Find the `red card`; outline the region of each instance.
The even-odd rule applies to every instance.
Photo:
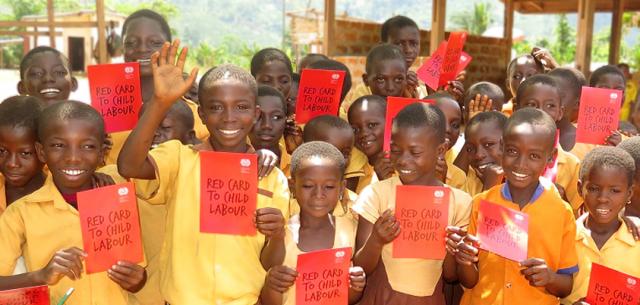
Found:
[[[619,118],[619,111],[621,106],[623,95],[622,91],[609,89],[586,87],[585,85],[582,89],[576,135],[576,142],[592,144],[604,145],[606,139],[613,131],[618,130]]]
[[[257,204],[258,179],[257,158],[256,154],[203,151],[200,154],[201,169],[200,185],[200,231],[204,233],[212,233],[242,235],[255,235],[257,231],[253,219]]]
[[[142,104],[139,70],[139,63],[135,62],[130,63],[112,64],[94,65],[88,66],[88,75],[91,97],[91,105],[100,112],[104,119],[106,132],[110,133],[134,129],[138,119],[138,115]]]
[[[595,263],[592,263],[589,285],[586,300],[590,305],[608,305],[612,304],[623,305],[637,305],[640,301],[640,279],[615,270]]]
[[[456,76],[468,66],[472,59],[472,57],[467,53],[463,51],[462,50],[460,57],[458,67],[456,72]]]
[[[435,90],[437,90],[440,77],[440,71],[444,58],[444,54],[446,50],[447,42],[443,41],[438,47],[438,48],[430,57],[416,72],[417,76],[421,80],[429,87]]]
[[[351,262],[352,249],[349,247],[343,248],[329,249],[310,252],[298,255],[296,271],[298,272],[298,276],[296,280],[296,305],[343,305],[348,304],[349,276],[349,269]]]
[[[35,286],[33,287],[29,287],[10,290],[0,291],[0,305],[49,305],[50,303],[49,289],[48,286]]]
[[[543,173],[543,177],[548,179],[552,182],[555,183],[557,179],[558,167],[558,154],[555,154],[557,155],[553,158],[553,162],[552,165],[546,167],[544,172]],[[556,132],[555,143],[555,147],[558,147],[559,141],[560,132],[558,128]]]
[[[431,104],[435,101],[429,100],[423,100],[411,98],[394,97],[388,96],[387,99],[387,104],[385,122],[385,126],[383,148],[384,152],[389,152],[390,150],[391,129],[393,120],[402,109],[411,104],[419,102],[429,103]]]
[[[321,115],[338,115],[338,112],[341,100],[342,87],[346,71],[303,69],[301,76],[296,104],[296,122],[299,124],[305,124],[312,119]]]
[[[455,80],[463,48],[466,40],[467,34],[466,32],[454,32],[450,34],[447,44],[447,47],[443,57],[443,62],[440,71],[440,75],[438,87],[446,85],[448,81]]]
[[[444,259],[446,253],[444,237],[446,228],[448,224],[448,217],[450,194],[450,189],[446,187],[414,186],[406,185],[398,185],[396,189],[396,198],[395,217],[400,222],[401,233],[393,242],[393,258],[402,258]]]
[[[134,183],[128,183],[118,184],[90,190],[78,193],[78,206],[81,224],[84,250],[89,256],[85,259],[87,274],[106,271],[120,260],[124,260],[134,263],[143,262],[143,257],[139,218]]]
[[[480,248],[494,253],[511,260],[518,262],[525,260],[527,258],[528,240],[528,228],[529,218],[527,214],[514,210],[481,199],[479,206],[479,213],[477,223],[477,235],[480,242]]]

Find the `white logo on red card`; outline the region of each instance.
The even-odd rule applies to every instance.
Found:
[[[125,73],[129,74],[134,72],[134,68],[129,66],[126,66],[124,72],[125,70]]]
[[[249,167],[251,164],[251,160],[247,159],[241,159],[240,161],[240,165],[244,167]]]
[[[637,283],[636,279],[632,278],[627,278],[627,284],[633,286],[635,286]]]
[[[436,198],[440,198],[444,197],[444,191],[440,190],[436,190],[435,192],[434,190],[434,195]]]
[[[617,99],[618,95],[617,93],[611,93],[610,96],[611,99]]]
[[[524,220],[524,216],[519,214],[515,214],[515,219],[519,221],[520,221]]]
[[[122,187],[118,189],[118,193],[120,196],[124,196],[128,195],[129,191],[128,188],[124,187]]]
[[[340,77],[340,75],[336,73],[334,74],[332,74],[331,77],[333,80],[338,80]]]
[[[345,252],[343,251],[337,251],[335,254],[336,257],[341,258],[345,256]]]

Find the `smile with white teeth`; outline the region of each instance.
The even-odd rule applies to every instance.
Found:
[[[399,173],[402,174],[409,174],[413,173],[413,170],[405,170],[407,169],[403,170],[402,169],[397,171],[401,172]]]
[[[483,169],[493,164],[494,163],[484,163],[486,164],[479,165],[478,168],[479,169]]]
[[[82,174],[86,171],[84,170],[60,170],[65,174],[71,176],[77,176]]]
[[[49,94],[51,93],[56,94],[60,93],[60,90],[55,88],[45,88],[47,89],[43,89],[39,92],[42,94]]]
[[[512,172],[513,175],[517,178],[523,179],[525,178],[529,176],[526,174],[516,173],[518,172]]]
[[[219,129],[220,132],[225,135],[234,135],[240,132],[240,130],[239,129],[233,130],[227,130]]]
[[[605,215],[609,213],[610,211],[611,213],[611,209],[598,208],[597,210],[596,208],[596,211],[598,214]]]

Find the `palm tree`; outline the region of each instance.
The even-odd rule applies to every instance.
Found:
[[[486,31],[486,30],[493,21],[493,19],[490,12],[492,7],[490,3],[482,2],[474,4],[473,11],[468,10],[455,14],[451,17],[451,21],[454,27],[466,30],[469,34],[476,35],[480,35]]]

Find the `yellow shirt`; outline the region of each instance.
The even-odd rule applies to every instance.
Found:
[[[572,274],[576,272],[578,263],[575,247],[576,225],[571,207],[559,197],[557,191],[547,179],[540,179],[540,183],[530,202],[521,210],[518,204],[512,202],[510,193],[506,183],[498,185],[474,197],[469,228],[469,234],[476,234],[479,202],[485,200],[512,209],[521,211],[529,216],[528,258],[540,258],[544,259],[549,268],[561,274]],[[558,298],[546,292],[544,287],[532,287],[520,272],[521,268],[517,262],[506,259],[498,255],[481,249],[478,255],[479,280],[474,288],[465,291],[460,305],[485,304],[489,305],[526,304],[538,305],[559,304]]]
[[[291,155],[287,152],[284,137],[282,137],[279,142],[279,148],[281,153],[280,160],[280,167],[279,165],[280,170],[284,173],[287,178],[290,178],[290,171]]]
[[[588,289],[592,263],[597,263],[605,266],[636,277],[640,277],[640,262],[636,259],[640,257],[640,243],[636,242],[623,221],[617,232],[612,235],[599,250],[590,234],[590,230],[585,227],[584,223],[589,214],[585,214],[576,221],[577,228],[576,243],[576,251],[578,255],[579,271],[574,274],[574,279],[572,292],[569,296],[562,300],[562,304],[572,304],[580,298],[586,297]]]
[[[340,113],[340,117],[348,121],[347,114],[348,116],[348,110],[351,105],[354,101],[360,97],[367,95],[372,95],[370,88],[363,83],[362,83],[357,86],[351,89],[343,101],[341,105]],[[426,89],[426,85],[419,80],[419,86],[417,87],[418,97],[421,99],[429,95]]]
[[[636,83],[635,83],[633,79],[630,79],[626,81],[625,95],[625,99],[623,104],[620,110],[620,120],[628,120],[629,116],[631,112],[631,108],[632,104],[636,102],[638,91],[638,87]]]
[[[124,131],[120,132],[117,132],[107,135],[111,138],[112,146],[105,156],[105,165],[116,164],[118,156],[125,142],[131,131]]]
[[[44,268],[57,251],[73,247],[83,248],[80,220],[78,211],[66,202],[54,184],[52,179],[49,175],[41,188],[11,204],[0,218],[0,271],[0,275],[5,276],[12,275],[18,258],[23,255],[28,271],[35,271]],[[74,287],[75,291],[65,304],[72,305],[100,305],[127,304],[129,294],[117,284],[109,279],[106,272],[87,274],[83,271],[82,278],[74,281],[65,276],[56,285],[50,286],[50,299],[52,304],[58,302],[70,287]]]
[[[561,146],[558,144],[557,171],[556,183],[564,188],[566,196],[574,211],[577,211],[582,204],[583,201],[578,192],[577,184],[579,179],[580,161],[576,156],[563,150]]]
[[[352,150],[349,162],[345,171],[345,179],[357,177],[361,177],[365,176],[365,172],[364,168],[368,163],[368,159],[364,153],[354,147]]]
[[[476,171],[470,165],[466,176],[466,178],[465,183],[462,188],[462,190],[469,194],[472,197],[482,192],[483,190],[483,184],[482,180],[478,177]]]
[[[391,287],[396,291],[415,296],[431,296],[441,276],[443,264],[443,260],[396,258],[392,255],[393,243],[388,243],[383,247],[381,255]],[[352,210],[372,224],[388,209],[395,210],[396,187],[403,184],[399,177],[395,176],[371,185],[363,190]],[[468,225],[471,208],[471,197],[460,190],[450,187],[451,197],[449,207],[448,224],[456,226],[464,227]]]
[[[227,304],[238,305],[244,304],[253,305],[257,301],[266,274],[260,262],[260,255],[265,239],[263,235],[241,236],[201,233],[199,229],[200,193],[200,160],[198,150],[212,150],[208,140],[198,146],[186,146],[172,139],[149,152],[149,157],[156,169],[156,180],[136,180],[137,195],[152,204],[166,204],[168,210],[164,248],[161,254],[161,260],[164,264],[161,275],[161,290],[167,302],[173,305]],[[259,181],[257,208],[272,207],[280,209],[286,219],[289,214],[288,207],[289,193],[287,180],[280,170],[274,169],[270,174]]]
[[[447,160],[447,168],[446,179],[445,183],[457,189],[462,189],[466,182],[466,175],[463,170],[462,170]]]
[[[298,255],[306,253],[298,248],[298,240],[300,224],[299,215],[294,215],[288,222],[285,238],[286,253],[283,265],[296,270]],[[354,253],[357,223],[353,219],[342,217],[335,217],[335,235],[332,249],[351,247]],[[294,284],[287,292],[283,294],[283,305],[296,305],[296,285]]]
[[[2,174],[0,172],[0,216],[6,208],[6,202],[5,183],[4,178]]]
[[[356,187],[356,192],[359,194],[363,189],[369,185],[378,181],[379,181],[377,175],[373,166],[368,163],[368,160],[363,169],[364,171],[364,176],[359,179],[357,189]]]

